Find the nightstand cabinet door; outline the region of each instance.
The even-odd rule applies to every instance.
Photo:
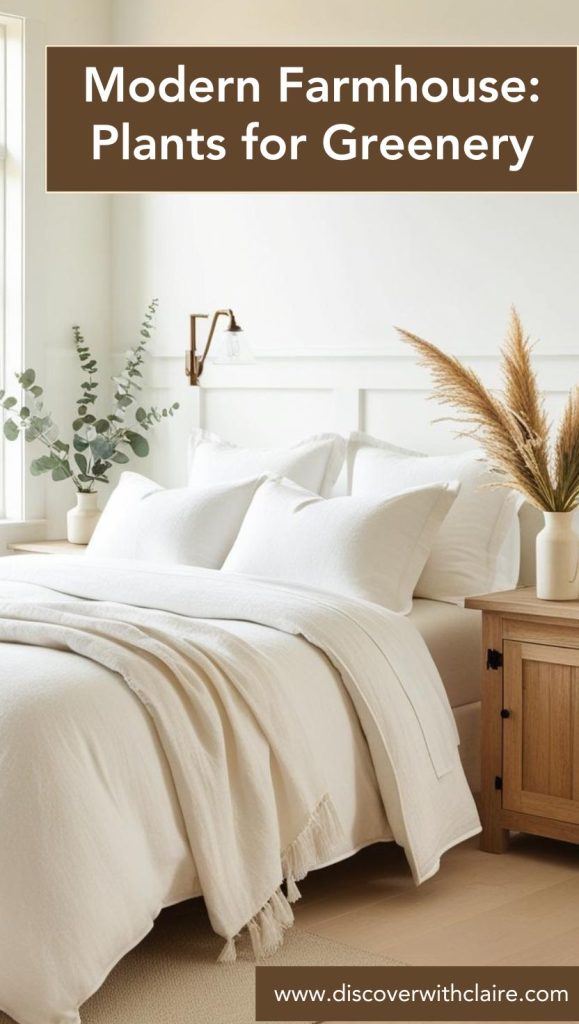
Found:
[[[504,641],[504,705],[509,714],[503,721],[503,805],[504,809],[579,825],[579,650],[523,642]]]

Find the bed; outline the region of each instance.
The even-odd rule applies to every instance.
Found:
[[[274,953],[291,923],[301,877],[373,843],[395,841],[402,847],[417,885],[434,875],[446,850],[481,831],[472,792],[478,788],[480,615],[461,606],[460,588],[490,585],[514,570],[517,510],[510,496],[477,489],[482,467],[476,455],[431,463],[356,435],[355,450],[373,464],[352,481],[364,493],[330,496],[344,456],[343,439],[321,434],[287,451],[244,451],[203,432],[194,441],[189,487],[168,490],[136,474],[123,474],[83,559],[36,557],[0,559],[0,810],[9,827],[0,830],[0,1008],[21,1024],[78,1024],[82,1005],[101,984],[116,962],[148,933],[163,906],[203,895],[213,930],[224,939],[220,961],[233,962],[240,936],[249,937],[256,960]],[[433,479],[396,483],[395,475],[418,472]]]
[[[148,932],[162,907],[203,893],[215,930],[224,937],[224,960],[235,956],[235,936],[247,922],[257,956],[273,950],[291,919],[290,901],[298,896],[297,882],[307,871],[350,855],[369,843],[394,839],[404,846],[417,882],[436,872],[443,850],[480,830],[478,816],[459,762],[454,724],[427,651],[410,619],[308,588],[276,586],[208,570],[96,561],[91,567],[80,561],[41,556],[3,559],[0,565],[2,688],[0,800],[8,826],[0,834],[0,1008],[21,1024],[77,1024],[82,1003],[98,988],[114,964]],[[221,723],[220,733],[203,738],[210,765],[226,736],[229,781],[211,779],[213,805],[201,808],[188,804],[186,749],[192,738],[184,734],[181,749],[164,717],[173,713],[164,698],[153,708],[158,680],[146,677],[156,655],[138,650],[142,628],[160,644],[195,630],[195,643],[205,660],[194,670],[223,674],[233,660],[236,666],[208,713]],[[225,701],[245,738],[244,749],[236,748],[222,716]],[[227,804],[235,784],[239,805],[256,817],[247,828]],[[270,829],[286,863],[261,858]],[[234,849],[225,857],[232,831],[247,848],[245,862],[236,864]],[[258,710],[247,719],[246,709],[256,697],[250,686],[261,687]],[[219,805],[220,832],[206,823]],[[263,711],[263,688],[276,683]],[[300,778],[296,764],[308,764]]]

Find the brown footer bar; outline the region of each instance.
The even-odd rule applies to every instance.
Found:
[[[579,1020],[579,967],[373,967],[257,967],[256,972],[256,1021],[526,1021],[561,1021],[574,1022]]]

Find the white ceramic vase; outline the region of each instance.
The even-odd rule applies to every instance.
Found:
[[[574,526],[575,512],[556,513],[544,511],[545,525],[537,537],[536,546],[536,563],[537,595],[540,599],[553,600],[570,600],[579,599],[579,537]]]
[[[96,492],[88,493],[76,492],[77,505],[67,512],[67,538],[70,543],[83,545],[89,542],[100,516],[97,504],[98,496]]]

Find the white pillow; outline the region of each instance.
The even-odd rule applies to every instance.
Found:
[[[407,488],[456,479],[461,483],[460,493],[435,540],[432,550],[414,593],[419,597],[460,603],[468,596],[515,588],[518,580],[520,557],[520,537],[518,515],[521,499],[513,490],[488,486],[498,479],[489,469],[480,451],[470,451],[449,456],[429,456],[399,448],[363,434],[352,434],[348,446],[348,470],[349,492],[360,497],[386,497]]]
[[[176,563],[213,568],[220,568],[233,543],[255,491],[264,478],[251,479],[234,484],[223,484],[200,488],[164,489],[146,477],[132,472],[124,472],[106,505],[87,549],[87,556],[138,559],[172,564]]]
[[[411,607],[413,590],[427,558],[434,538],[456,495],[456,487],[444,484],[417,489],[385,500],[345,497],[325,499],[304,490],[289,480],[266,480],[255,494],[236,540],[223,566],[223,570],[301,583],[381,604],[397,612],[407,613]]]
[[[249,449],[237,446],[203,430],[199,430],[191,435],[189,449],[189,484],[202,485],[244,479],[263,474],[289,478],[303,487],[319,494],[327,494],[337,478],[344,461],[346,446],[345,440],[337,434],[322,434],[307,439],[288,449]]]

